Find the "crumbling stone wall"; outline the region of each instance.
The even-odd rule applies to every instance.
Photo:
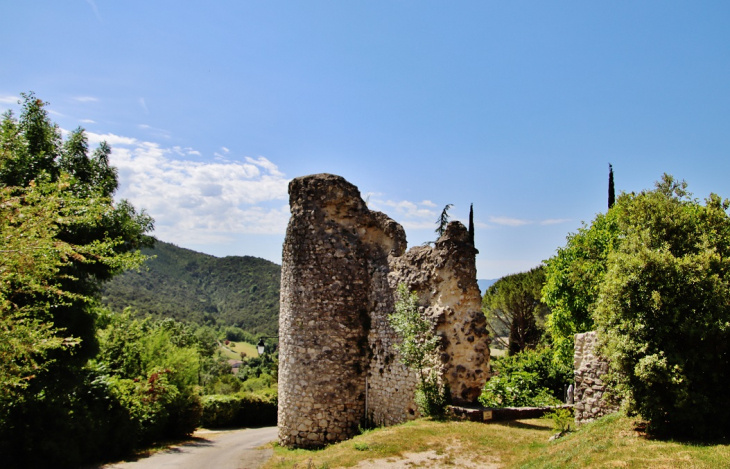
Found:
[[[423,314],[434,324],[436,333],[441,337],[440,356],[443,376],[450,386],[453,404],[464,404],[476,401],[488,377],[489,340],[485,317],[481,310],[481,295],[476,278],[475,256],[477,252],[470,241],[467,229],[459,222],[451,222],[443,235],[433,246],[418,246],[411,249],[403,256],[391,259],[391,273],[389,277],[391,288],[396,289],[399,283],[405,283],[409,290],[418,293]]]
[[[419,293],[423,314],[431,320],[437,333],[442,337],[441,359],[444,376],[451,386],[453,398],[459,403],[474,399],[486,380],[489,357],[489,340],[481,312],[474,257],[476,253],[462,224],[453,222],[434,247],[417,247],[405,254],[406,240],[402,227],[382,213],[370,211],[362,200],[356,187],[337,176],[322,174],[294,179],[289,185],[291,216],[283,251],[280,326],[279,411],[279,440],[285,446],[315,447],[352,437],[367,417],[379,424],[393,424],[418,416],[413,399],[416,375],[402,365],[393,346],[397,339],[386,318],[393,312],[397,284],[403,282]]]
[[[602,377],[608,372],[608,361],[597,354],[598,339],[596,331],[589,332],[575,335],[574,362],[575,380],[574,403],[574,411],[575,421],[578,425],[591,422],[605,415],[618,411],[618,406],[606,398],[607,386]]]

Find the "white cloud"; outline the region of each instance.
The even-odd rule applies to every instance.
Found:
[[[81,123],[92,124],[96,123],[96,121],[89,119],[80,119],[80,121]]]
[[[227,147],[223,146],[222,145],[221,149],[225,154],[226,152],[226,154],[230,152],[230,151]]]
[[[17,104],[17,103],[20,99],[21,98],[17,96],[1,95],[0,96],[0,103],[5,104]]]
[[[145,114],[149,114],[149,111],[144,98],[139,98],[139,103],[143,110]]]
[[[66,117],[65,115],[57,111],[50,109],[46,108],[47,112],[52,115],[60,117]]]
[[[171,150],[175,153],[181,156],[193,155],[197,156],[201,156],[200,152],[190,147],[186,147],[174,146]]]
[[[528,220],[506,217],[495,217],[491,216],[493,217],[489,217],[489,221],[495,224],[514,227],[527,225],[533,223]]]
[[[289,217],[289,209],[286,203],[288,180],[275,164],[263,157],[247,158],[245,162],[201,162],[178,158],[187,155],[200,153],[190,148],[179,147],[165,148],[156,143],[108,134],[94,135],[93,141],[115,140],[110,162],[118,168],[120,181],[119,197],[129,199],[136,207],[146,209],[155,219],[155,234],[162,239],[183,243],[209,244],[233,241],[236,234],[284,234]]]
[[[138,140],[134,138],[120,136],[113,134],[109,133],[105,134],[99,134],[92,132],[86,132],[88,139],[90,144],[95,145],[99,144],[100,142],[105,141],[111,146],[120,145],[133,145],[138,143]]]
[[[408,201],[396,201],[389,200],[383,201],[376,200],[372,202],[375,205],[382,205],[386,207],[392,208],[395,210],[395,214],[408,218],[413,219],[431,218],[435,219],[437,217],[437,213],[429,208],[425,208],[416,203]]]
[[[552,225],[565,223],[571,221],[571,219],[548,219],[540,221],[540,225]]]
[[[72,99],[78,102],[98,102],[98,98],[89,96],[76,96],[78,97],[73,97]]]
[[[423,201],[419,203],[404,200],[400,201],[386,200],[379,199],[372,196],[382,194],[369,194],[371,197],[369,201],[369,207],[373,210],[382,211],[395,220],[407,230],[412,230],[433,229],[438,215],[431,207],[436,205],[429,201]]]

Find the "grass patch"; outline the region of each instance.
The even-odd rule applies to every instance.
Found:
[[[257,357],[259,356],[255,345],[244,342],[230,342],[228,346],[222,345],[218,347],[218,351],[227,359],[241,360],[240,352],[244,352],[247,358]]]
[[[395,426],[371,430],[346,441],[335,444],[321,450],[290,450],[274,444],[274,455],[264,467],[269,468],[299,468],[308,467],[319,468],[352,467],[365,460],[384,459],[398,460],[406,453],[420,453],[429,451],[441,457],[444,463],[461,459],[480,467],[485,462],[509,464],[517,460],[521,453],[536,445],[545,446],[552,432],[550,423],[542,420],[530,420],[488,424],[469,422],[439,422],[428,419],[420,419]]]
[[[353,439],[335,444],[321,450],[291,450],[274,445],[274,455],[264,467],[268,469],[277,468],[331,468],[356,466],[360,461],[381,460],[385,463],[394,463],[410,453],[428,453],[434,455],[430,460],[412,464],[421,467],[439,467],[451,465],[455,467],[496,467],[530,469],[604,467],[609,468],[707,468],[730,467],[730,441],[697,442],[664,441],[647,438],[637,427],[635,419],[616,414],[580,428],[553,442],[547,441],[554,433],[549,420],[541,419],[485,424],[469,422],[437,422],[426,418],[391,427],[367,431]]]
[[[524,454],[515,467],[529,469],[603,467],[636,468],[708,468],[730,467],[730,441],[698,442],[664,441],[647,438],[637,427],[635,419],[629,418],[620,414],[614,414],[582,427],[576,432],[572,433],[548,445],[540,453]]]

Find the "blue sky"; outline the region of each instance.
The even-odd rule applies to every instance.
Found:
[[[470,202],[475,207],[478,277],[495,278],[534,267],[565,243],[565,236],[606,208],[608,163],[614,166],[617,190],[638,191],[649,187],[666,172],[685,180],[696,197],[730,196],[730,2],[622,1],[618,2],[554,1],[188,1],[37,0],[1,3],[0,109],[15,109],[19,93],[31,90],[49,103],[53,118],[66,131],[83,125],[93,143],[106,139],[114,149],[112,162],[120,168],[120,194],[156,217],[156,235],[162,240],[216,255],[253,255],[279,262],[288,213],[286,187],[290,178],[320,172],[339,174],[358,186],[372,208],[383,211],[405,226],[410,246],[434,239],[435,220],[444,204],[453,203],[452,217],[466,222]]]

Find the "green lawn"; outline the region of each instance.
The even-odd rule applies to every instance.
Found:
[[[578,431],[552,442],[547,441],[554,432],[549,421],[539,419],[487,424],[468,422],[440,422],[422,419],[396,426],[368,431],[352,439],[317,451],[290,450],[274,445],[274,455],[264,468],[323,468],[350,467],[367,460],[388,464],[409,461],[409,467],[456,467],[548,469],[597,467],[646,468],[709,468],[730,467],[730,448],[726,442],[687,443],[647,439],[636,427],[634,419],[617,414],[582,427]]]
[[[240,352],[244,352],[248,358],[259,356],[255,345],[245,342],[230,342],[228,346],[222,346],[218,348],[226,358],[233,359],[241,360]]]

